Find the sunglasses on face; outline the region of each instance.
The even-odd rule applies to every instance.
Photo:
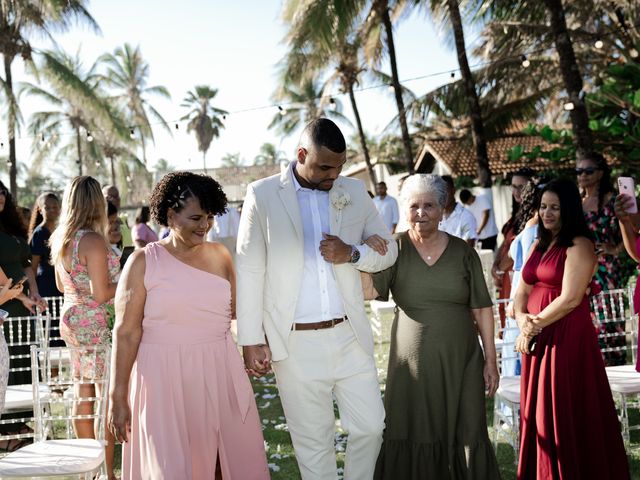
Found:
[[[588,167],[584,168],[576,168],[575,171],[577,176],[579,176],[582,174],[591,175],[597,171],[598,169],[594,167]]]

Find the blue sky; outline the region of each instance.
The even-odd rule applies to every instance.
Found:
[[[126,42],[140,46],[143,55],[150,65],[150,85],[160,84],[166,86],[172,95],[172,101],[157,99],[152,102],[169,123],[178,119],[186,112],[179,106],[186,92],[198,84],[206,84],[219,89],[216,106],[235,113],[227,117],[226,126],[220,137],[213,142],[207,156],[207,166],[220,166],[220,159],[224,154],[238,152],[250,163],[257,154],[261,144],[267,142],[274,143],[290,157],[294,151],[298,135],[282,139],[266,128],[278,109],[274,107],[240,113],[239,111],[273,104],[271,96],[276,87],[276,64],[284,55],[286,48],[282,41],[286,30],[280,19],[281,2],[274,0],[199,1],[193,0],[172,1],[164,0],[103,0],[91,2],[88,8],[102,29],[102,35],[96,35],[83,28],[75,28],[70,32],[56,36],[59,45],[71,53],[79,49],[87,67],[100,55]],[[431,22],[422,15],[414,15],[397,26],[395,38],[400,78],[404,80],[458,68],[455,53],[434,30]],[[184,123],[180,125],[180,130],[171,137],[156,126],[156,146],[150,145],[147,150],[150,168],[160,158],[164,158],[177,168],[198,168],[203,164],[194,136],[186,134]],[[378,134],[395,114],[395,103],[387,87],[356,93],[365,130],[372,135]],[[404,83],[419,95],[449,80],[449,74]],[[28,161],[31,138],[19,138],[18,143],[18,161]],[[24,100],[21,104],[25,119],[42,106]],[[19,61],[15,61],[14,81],[28,80]],[[341,96],[344,112],[352,118],[347,96]],[[0,140],[6,137],[6,126],[0,121]],[[351,137],[353,130],[345,125],[345,135]],[[468,45],[476,39],[475,35],[467,34]],[[381,69],[388,72],[386,59]],[[34,41],[37,46],[45,45],[42,41]]]

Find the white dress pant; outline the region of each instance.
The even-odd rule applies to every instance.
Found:
[[[384,426],[384,412],[374,359],[364,351],[358,342],[348,320],[332,328],[319,330],[294,331],[289,335],[288,348],[289,356],[284,360],[273,363],[283,407],[301,474],[303,480],[331,480],[337,477],[336,457],[334,444],[335,432],[335,418],[333,406],[333,393],[337,401],[342,427],[348,434],[344,474],[344,480],[368,480],[372,478],[381,443]]]

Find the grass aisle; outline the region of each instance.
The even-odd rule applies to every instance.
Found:
[[[300,478],[278,393],[273,374],[261,379],[252,380],[259,413],[263,423],[263,431],[267,452],[267,458],[273,480],[296,480]],[[516,467],[514,461],[514,450],[507,443],[499,443],[497,453],[497,457],[501,474],[503,480],[516,480]],[[389,342],[385,341],[376,344],[375,356],[378,369],[381,390],[384,391],[388,358]],[[629,456],[632,479],[640,479],[640,430],[632,433],[632,445],[638,449]],[[336,423],[336,448],[338,452],[338,467],[340,472],[343,465],[346,437],[340,428],[339,419]],[[489,429],[489,437],[493,439],[493,400],[488,397],[486,402],[487,422]],[[640,424],[640,414],[636,411],[632,411],[630,421],[632,425]],[[381,338],[389,339],[390,325],[385,325]]]

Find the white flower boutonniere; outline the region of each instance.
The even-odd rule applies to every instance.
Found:
[[[348,193],[343,191],[339,191],[331,195],[331,202],[333,206],[336,210],[342,210],[352,202]]]

